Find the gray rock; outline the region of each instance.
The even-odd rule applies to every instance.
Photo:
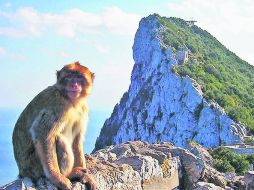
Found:
[[[190,151],[179,147],[169,148],[161,147],[157,146],[156,150],[167,151],[171,153],[173,157],[179,157],[182,165],[184,168],[184,170],[186,173],[190,182],[193,183],[197,182],[203,175],[204,167],[204,161],[200,158],[191,153]],[[165,150],[166,149],[168,150]]]
[[[145,142],[137,141],[132,141],[126,143],[108,147],[95,152],[91,156],[86,154],[87,166],[88,171],[96,181],[99,190],[109,190],[113,189],[134,190],[175,189],[175,188],[192,189],[194,188],[199,189],[214,189],[226,188],[226,184],[230,181],[226,179],[224,175],[214,169],[208,164],[210,161],[210,156],[208,152],[199,145],[190,145],[190,151],[179,147],[176,147],[169,143],[165,143],[149,144]],[[44,178],[39,179],[35,184],[29,178],[23,178],[15,181],[0,188],[2,190],[57,190],[56,186],[52,185],[49,181]],[[244,178],[244,179],[250,190],[253,186],[253,172],[248,172]],[[86,190],[86,186],[78,182],[73,182],[73,190]],[[234,177],[233,185],[239,184],[243,187],[245,185],[239,183],[243,182]]]
[[[161,166],[159,164],[158,160],[156,160],[153,158],[149,156],[132,156],[130,157],[122,158],[114,162],[114,163],[121,164],[127,164],[131,166],[132,166],[133,169],[139,173],[142,178],[142,179],[146,180],[151,178],[152,177],[163,177],[163,174]]]
[[[97,151],[93,154],[98,160],[104,164],[108,164],[116,169],[124,170],[124,172],[127,176],[128,172],[128,169],[132,176],[134,171],[136,178],[130,181],[131,177],[127,179],[116,180],[122,182],[115,184],[109,181],[116,178],[115,176],[110,177],[106,182],[103,182],[104,186],[100,189],[110,189],[117,185],[117,187],[120,187],[124,189],[146,189],[144,190],[154,189],[155,185],[158,188],[162,189],[166,187],[172,187],[172,189],[179,185],[178,170],[178,161],[175,157],[174,159],[169,152],[156,150],[155,147],[160,146],[159,144],[152,146],[146,142],[136,141],[131,141],[124,144],[117,145],[108,147],[104,149]],[[108,161],[112,160],[109,155],[114,154],[114,161],[110,162]],[[100,177],[104,174],[95,174],[95,180],[97,175]],[[107,176],[109,174],[107,171]],[[101,186],[101,184],[98,185]]]
[[[2,187],[0,187],[1,190],[58,190],[58,188],[51,183],[49,181],[44,178],[40,178],[36,183],[37,184],[33,184],[29,178],[21,178],[23,179],[18,179]],[[73,183],[72,190],[88,190],[88,189],[85,185],[78,182],[74,182],[76,183]]]
[[[36,189],[41,190],[58,190],[56,186],[49,182],[50,181],[44,178],[40,178],[36,183]]]
[[[223,175],[219,172],[210,166],[206,166],[204,172],[204,176],[202,177],[202,181],[206,181],[207,182],[212,183],[219,186],[224,188],[227,184],[228,180],[226,179],[224,175]]]
[[[222,188],[211,183],[203,182],[199,182],[195,184],[193,190],[224,190],[224,188]]]
[[[246,184],[246,190],[253,190],[254,188],[254,171],[250,171],[246,172],[243,179]]]
[[[187,144],[186,148],[192,153],[196,156],[202,159],[205,163],[206,164],[210,165],[211,167],[213,160],[213,158],[212,157],[207,150],[200,145],[194,142],[189,142],[191,143]]]
[[[3,186],[4,187],[0,187],[0,189],[5,190],[26,190],[26,186],[25,185],[21,179],[17,179],[19,180],[16,180]]]

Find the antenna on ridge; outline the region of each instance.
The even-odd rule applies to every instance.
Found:
[[[196,21],[197,22],[198,21],[194,20],[194,17],[191,17],[190,20],[186,20],[187,25],[190,27],[194,25]]]

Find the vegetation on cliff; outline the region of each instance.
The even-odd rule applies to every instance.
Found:
[[[213,165],[218,171],[223,172],[234,172],[239,175],[243,175],[249,168],[251,166],[249,165],[254,163],[254,154],[248,155],[239,155],[235,153],[231,152],[228,149],[221,147],[210,151],[211,156],[214,158],[213,163]]]
[[[175,51],[179,50],[186,46],[191,51],[189,60],[185,63],[177,66],[173,68],[173,71],[180,76],[185,76],[187,75],[194,79],[201,85],[205,97],[209,100],[214,100],[220,104],[225,110],[228,115],[234,120],[239,123],[246,125],[249,130],[254,134],[254,67],[241,59],[223,45],[214,37],[211,34],[195,25],[189,26],[185,20],[177,18],[168,18],[157,16],[159,22],[164,26],[164,30],[162,30],[162,35],[164,43],[169,46]]]

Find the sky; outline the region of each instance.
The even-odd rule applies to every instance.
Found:
[[[169,17],[178,17],[188,20],[193,19],[197,21],[197,25],[206,30],[214,36],[228,48],[241,58],[254,65],[253,45],[254,41],[254,1],[250,0],[138,0],[95,0],[91,1],[81,0],[61,0],[57,1],[41,0],[18,0],[14,1],[0,0],[0,87],[0,108],[21,108],[26,106],[36,94],[47,87],[54,84],[56,71],[61,69],[64,65],[75,61],[79,61],[90,69],[96,76],[93,89],[89,99],[90,108],[96,110],[113,110],[114,105],[119,102],[124,92],[128,90],[133,65],[132,48],[134,38],[140,19],[154,13]]]

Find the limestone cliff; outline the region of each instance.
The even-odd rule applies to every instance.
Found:
[[[173,67],[184,62],[192,57],[182,57],[187,55],[191,51],[182,49],[177,52],[171,47],[165,44],[163,40],[162,34],[165,28],[159,21],[157,15],[152,15],[140,21],[139,28],[136,33],[133,48],[133,57],[135,62],[131,78],[131,83],[128,90],[123,96],[119,104],[116,105],[110,118],[106,120],[96,143],[96,150],[109,145],[135,140],[147,141],[151,143],[163,141],[166,142],[171,142],[178,146],[184,147],[187,141],[195,141],[206,147],[215,147],[223,144],[230,145],[242,142],[243,137],[246,133],[245,128],[232,120],[216,102],[212,101],[208,101],[203,97],[202,88],[197,82],[189,77],[180,77],[173,72]],[[195,62],[195,58],[191,61]]]

